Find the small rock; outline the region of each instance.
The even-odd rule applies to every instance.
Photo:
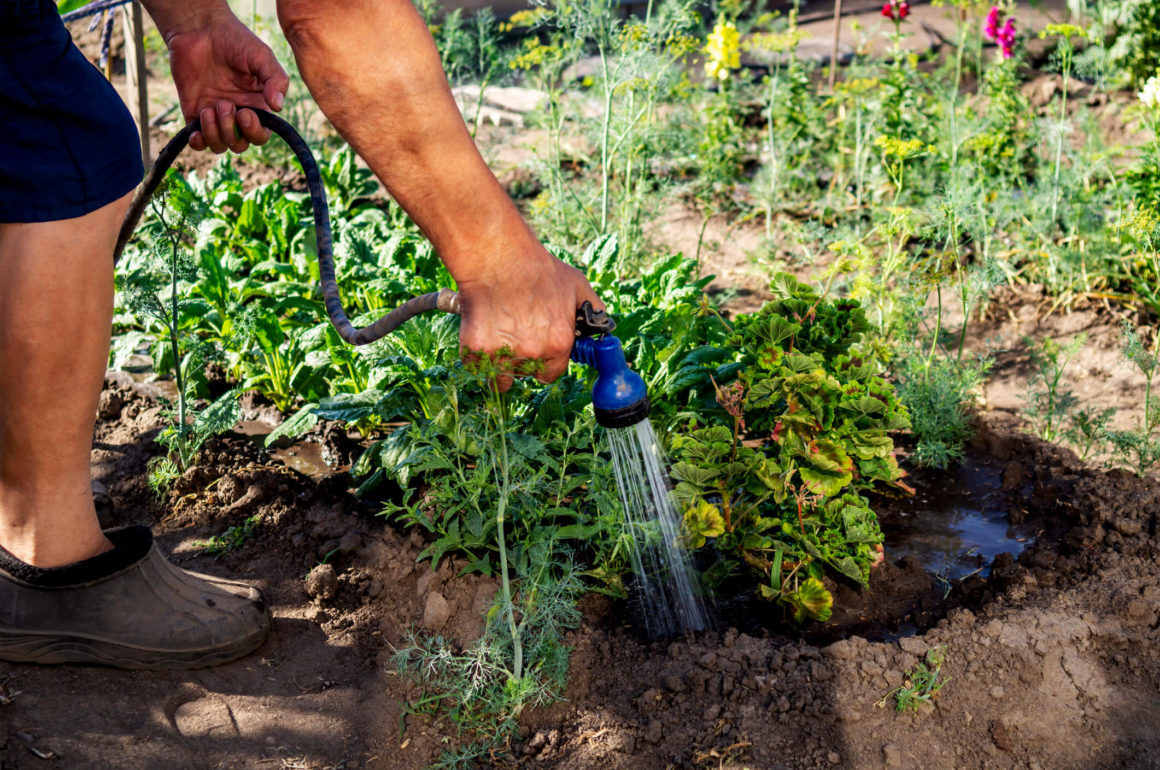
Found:
[[[827,754],[827,761],[832,765],[839,765],[841,761],[841,756],[836,752],[832,751]]]
[[[123,402],[120,396],[114,391],[104,389],[101,393],[98,405],[98,414],[100,418],[110,420],[118,419],[121,415],[123,407]]]
[[[702,716],[703,721],[710,723],[714,723],[717,719],[721,712],[721,706],[718,704],[713,704],[705,710]]]
[[[683,680],[678,675],[671,675],[665,678],[665,686],[671,691],[675,693],[682,693],[687,689]]]
[[[991,697],[997,700],[1001,700],[1005,697],[1005,692],[1003,687],[999,685],[995,685],[995,686],[991,688],[989,692]]]
[[[992,739],[996,747],[1006,752],[1014,751],[1014,742],[1009,731],[1003,725],[998,722],[993,722],[990,729]]]
[[[326,601],[332,599],[337,594],[338,588],[337,574],[332,564],[322,564],[315,567],[308,573],[305,583],[305,588],[307,595],[320,601]]]
[[[882,749],[885,765],[889,767],[897,767],[901,765],[901,754],[898,748],[892,744],[885,744]]]
[[[781,713],[785,713],[789,711],[791,707],[789,699],[785,696],[783,696],[778,699],[776,706],[777,712]]]
[[[429,630],[434,631],[441,630],[449,618],[451,613],[449,604],[444,596],[437,592],[433,592],[428,595],[424,610],[422,625]]]
[[[644,740],[649,743],[654,745],[659,743],[663,735],[663,730],[662,723],[658,720],[654,719],[649,722],[646,728],[644,736]]]

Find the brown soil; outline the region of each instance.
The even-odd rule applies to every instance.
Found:
[[[500,766],[581,768],[752,767],[1156,767],[1160,742],[1155,726],[1160,710],[1160,567],[1157,563],[1160,483],[1084,467],[1070,454],[1020,435],[1011,419],[993,414],[983,422],[973,451],[1003,468],[1004,502],[1016,520],[1033,523],[1039,539],[1017,559],[998,557],[992,574],[965,579],[947,596],[914,561],[876,569],[869,591],[835,585],[835,620],[802,636],[783,624],[773,608],[741,597],[722,609],[723,629],[665,643],[642,641],[624,604],[591,597],[584,602],[585,622],[569,639],[574,649],[566,702],[524,715],[519,742]],[[414,560],[424,544],[420,534],[399,531],[350,494],[345,474],[314,481],[277,461],[241,432],[210,442],[200,465],[182,478],[167,505],[156,502],[143,480],[161,409],[122,379],[106,387],[93,455],[95,476],[107,485],[115,505],[112,523],[149,522],[179,565],[254,582],[269,594],[276,618],[270,639],[258,653],[220,668],[192,672],[130,673],[92,668],[0,665],[0,767],[40,767],[49,752],[60,767],[329,767],[418,768],[433,760],[450,739],[447,725],[402,715],[401,704],[418,693],[394,675],[389,658],[412,625],[467,644],[478,632],[496,583],[482,577],[455,577],[461,565],[444,562],[436,572]],[[948,684],[931,707],[906,715],[878,705],[931,646],[946,646]],[[218,559],[203,555],[197,544],[254,515],[262,517],[252,539]],[[271,418],[254,398],[247,400],[247,419]],[[318,441],[350,442],[330,429],[317,432]],[[938,476],[916,477],[925,486],[938,486]]]

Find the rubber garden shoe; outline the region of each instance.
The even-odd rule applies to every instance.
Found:
[[[87,560],[58,568],[38,568],[25,564],[0,547],[0,661],[48,664],[96,664],[135,669],[199,668],[228,662],[256,650],[266,638],[271,616],[261,591],[246,584],[186,571],[172,565],[158,549],[147,527],[135,526],[105,532],[115,549]]]

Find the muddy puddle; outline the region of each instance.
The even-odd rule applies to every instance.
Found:
[[[304,440],[292,442],[288,440],[280,440],[267,450],[270,457],[316,481],[349,471],[349,465],[333,465],[326,459],[324,447],[314,441]],[[233,431],[249,439],[259,446],[264,447],[266,439],[277,426],[263,419],[241,420]]]
[[[1009,520],[1009,495],[1004,491],[1002,465],[983,457],[969,455],[965,462],[946,472],[922,472],[914,481],[917,492],[913,497],[892,502],[880,518],[887,558],[894,561],[908,557],[915,559],[942,584],[976,575],[989,577],[992,561],[1003,552],[1016,557],[1034,540],[1035,528],[1028,524],[1011,524]]]

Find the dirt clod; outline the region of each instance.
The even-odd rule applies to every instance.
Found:
[[[334,598],[338,591],[339,585],[336,570],[332,564],[321,564],[312,569],[308,574],[305,583],[305,589],[308,596],[320,601],[328,601]]]
[[[451,615],[451,608],[445,597],[441,593],[431,592],[427,598],[422,621],[422,625],[430,631],[441,631]]]
[[[123,402],[121,397],[115,390],[107,389],[102,391],[98,404],[98,414],[101,419],[114,420],[120,417],[123,407]]]

